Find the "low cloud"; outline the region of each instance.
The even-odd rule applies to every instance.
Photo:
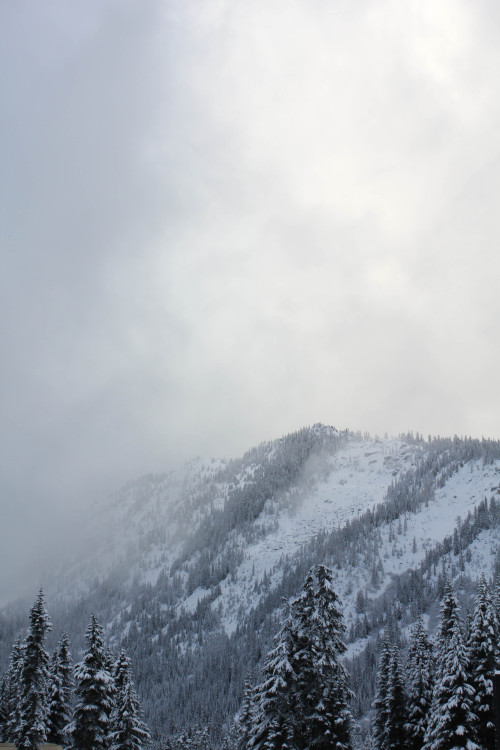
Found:
[[[131,477],[203,453],[235,455],[257,442],[317,421],[379,433],[405,431],[498,436],[498,292],[499,182],[498,9],[489,2],[352,2],[182,2],[51,2],[35,7],[26,2],[1,6],[2,87],[2,272],[1,276],[3,569],[12,550],[31,549],[38,529],[48,541],[55,516],[104,494]]]

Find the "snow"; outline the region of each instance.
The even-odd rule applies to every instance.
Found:
[[[196,610],[198,603],[203,599],[210,595],[210,590],[204,588],[198,587],[190,596],[185,599],[179,604],[178,609],[182,608],[186,611],[192,613]]]
[[[369,442],[351,444],[331,459],[327,478],[319,482],[309,491],[303,491],[303,496],[294,512],[281,511],[276,529],[246,549],[244,562],[238,568],[234,583],[223,582],[221,597],[211,604],[214,608],[223,602],[223,625],[229,635],[238,625],[238,609],[246,614],[257,603],[259,596],[254,593],[255,583],[268,574],[275,585],[280,581],[283,561],[297,553],[302,545],[322,530],[331,531],[383,501],[389,483],[394,476],[415,466],[420,452],[418,447],[408,445],[398,440],[384,440],[377,443]],[[452,533],[460,516],[463,520],[484,497],[488,497],[499,481],[499,465],[484,467],[480,463],[466,465],[450,478],[443,488],[436,490],[435,501],[413,514],[407,514],[405,532],[399,536],[394,528],[395,542],[389,542],[390,526],[382,527],[382,544],[386,551],[383,582],[375,594],[379,596],[392,581],[392,576],[419,565],[425,558],[426,551]],[[363,566],[353,570],[336,571],[336,586],[343,600],[346,622],[354,618],[354,595],[369,582],[369,573]],[[484,570],[490,575],[493,562],[492,547],[499,544],[499,532],[483,532],[473,545],[473,569],[479,573]],[[261,525],[271,521],[271,516],[263,516]],[[413,552],[413,538],[417,548]]]
[[[274,587],[281,581],[284,566],[300,552],[302,546],[321,532],[329,533],[385,500],[388,486],[403,473],[416,467],[426,446],[390,438],[374,439],[351,438],[345,447],[326,459],[314,456],[306,463],[301,484],[283,495],[269,500],[255,525],[263,534],[250,545],[242,535],[230,538],[243,552],[243,561],[220,585],[221,595],[211,603],[213,610],[222,610],[222,625],[228,634],[233,633],[238,624],[270,589],[258,586],[266,576]],[[180,469],[165,475],[151,475],[126,486],[95,520],[94,525],[102,528],[100,550],[68,573],[66,579],[80,583],[69,587],[68,597],[80,595],[83,584],[89,587],[95,574],[102,580],[117,565],[125,566],[129,582],[135,577],[144,583],[155,584],[161,571],[169,569],[182,550],[184,536],[205,522],[214,509],[223,507],[230,486],[221,480],[219,472],[228,466],[228,461],[197,459]],[[404,528],[398,533],[397,524],[380,527],[381,542],[385,552],[381,585],[374,591],[370,586],[370,573],[363,559],[335,573],[335,587],[342,600],[347,624],[355,618],[355,597],[359,589],[367,590],[367,596],[380,596],[392,582],[393,576],[419,565],[429,550],[453,532],[459,518],[464,519],[480,501],[499,491],[500,465],[486,466],[476,463],[463,465],[436,493],[433,501],[404,519]],[[467,569],[478,576],[483,571],[490,576],[495,552],[499,545],[498,532],[490,531],[481,534],[471,546],[472,559]],[[199,588],[178,603],[178,611],[194,612],[201,599],[214,594],[206,588]],[[257,464],[246,464],[234,481],[242,487],[256,470]],[[268,459],[276,449],[277,442],[264,446]],[[209,484],[213,488],[208,501],[203,491]],[[188,564],[197,565],[194,557]],[[352,648],[362,649],[361,642]]]

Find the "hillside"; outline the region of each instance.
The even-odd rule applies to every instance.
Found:
[[[465,439],[427,439],[412,435],[380,439],[317,425],[255,447],[238,460],[196,460],[169,474],[144,477],[125,486],[103,506],[95,508],[87,534],[93,543],[86,555],[67,564],[47,578],[47,597],[56,636],[63,627],[69,630],[75,656],[91,611],[104,623],[111,646],[125,645],[134,663],[136,681],[155,740],[195,726],[208,726],[213,739],[220,742],[240,704],[245,680],[255,681],[262,658],[279,623],[281,600],[297,593],[310,566],[319,561],[333,568],[336,589],[343,603],[348,639],[347,660],[356,697],[352,708],[357,719],[365,717],[373,697],[379,631],[392,618],[398,619],[403,635],[419,611],[424,613],[432,630],[445,572],[457,581],[461,597],[466,605],[482,571],[489,579],[496,574],[500,534],[500,442]],[[12,641],[23,623],[20,604],[3,611],[0,655],[4,669]]]

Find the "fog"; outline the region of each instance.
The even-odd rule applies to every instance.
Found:
[[[36,4],[20,0],[0,5],[1,264],[0,279],[1,598],[36,584],[30,561],[54,548],[60,553],[76,540],[58,525],[134,476],[166,469],[197,454],[235,456],[256,443],[318,421],[379,434],[405,431],[499,437],[499,297],[500,7],[492,2],[382,0],[357,2],[316,0],[148,0],[48,0]]]

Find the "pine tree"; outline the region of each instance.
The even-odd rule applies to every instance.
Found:
[[[0,685],[0,742],[7,741],[6,732],[6,728],[9,716],[8,695],[8,675],[6,672],[2,677]]]
[[[208,727],[204,726],[196,729],[193,735],[193,748],[196,750],[210,750],[210,741]]]
[[[437,674],[434,688],[430,719],[425,736],[425,750],[458,750],[463,747],[469,750],[479,750],[475,740],[475,729],[477,717],[474,711],[475,690],[468,680],[468,659],[463,641],[458,613],[458,603],[451,584],[447,582],[441,608],[441,620],[439,632]]]
[[[126,682],[131,679],[131,663],[124,649],[122,649],[111,668],[113,676],[113,683],[115,695],[119,693],[123,688]]]
[[[453,586],[450,580],[447,577],[444,582],[443,595],[440,610],[440,623],[437,636],[438,662],[438,670],[444,663],[444,656],[448,649],[451,638],[455,625],[458,620],[458,603]],[[440,676],[438,672],[437,677]]]
[[[111,750],[140,750],[149,740],[150,734],[142,719],[142,711],[132,681],[130,661],[123,650],[116,661],[115,674],[115,685],[116,691],[114,708],[111,719],[111,731],[109,737],[110,746]]]
[[[113,680],[107,665],[107,656],[102,637],[102,629],[93,614],[86,632],[87,647],[82,661],[75,667],[76,688],[75,692],[77,700],[74,712],[74,718],[70,728],[73,741],[72,750],[107,750],[110,725],[110,720],[113,704],[111,697]]]
[[[429,718],[432,699],[433,679],[432,646],[420,616],[413,630],[410,642],[407,671],[407,681],[408,719],[406,728],[410,750],[420,750],[423,744]]]
[[[298,632],[300,648],[296,656],[299,694],[299,701],[302,724],[299,728],[300,745],[320,750],[332,748],[339,750],[349,750],[351,746],[350,732],[351,718],[348,703],[352,695],[348,687],[348,674],[338,658],[347,650],[342,639],[345,631],[339,606],[340,602],[334,590],[331,570],[323,565],[317,565],[307,576],[303,591],[295,601],[294,607],[299,628]]]
[[[478,744],[481,750],[488,750],[495,746],[495,722],[493,692],[493,677],[495,670],[495,651],[498,638],[498,628],[493,603],[484,574],[480,578],[468,643],[468,652],[471,683],[475,690],[475,709],[477,716],[476,731]]]
[[[388,715],[387,698],[389,686],[391,659],[391,640],[387,631],[384,638],[378,669],[377,678],[377,691],[375,699],[373,703],[374,717],[372,724],[372,728],[375,747],[378,750],[386,750],[387,746],[387,725]]]
[[[24,643],[20,636],[12,647],[9,668],[5,678],[5,722],[3,728],[3,740],[9,742],[15,742],[20,722],[20,706],[21,684],[22,672],[24,660]]]
[[[222,742],[220,746],[220,750],[237,750],[242,746],[241,741],[241,729],[236,722],[231,722],[226,732],[223,737]]]
[[[41,589],[39,594],[30,612],[30,629],[25,643],[24,656],[21,676],[20,693],[19,724],[15,737],[15,743],[20,750],[37,750],[40,744],[46,742],[46,726],[48,709],[49,656],[44,646],[46,634],[51,627],[48,614],[45,608],[44,595]]]
[[[244,686],[244,695],[237,720],[236,731],[238,739],[237,745],[240,749],[246,747],[248,741],[251,733],[255,718],[254,713],[254,691],[249,680],[247,679]]]
[[[72,706],[71,708],[73,681],[71,663],[71,656],[69,648],[69,641],[67,635],[63,634],[59,643],[52,656],[50,671],[49,702],[49,711],[47,724],[48,728],[47,739],[50,743],[65,745],[68,737],[67,730],[71,720]]]
[[[408,747],[408,735],[405,728],[408,718],[406,699],[403,686],[403,681],[399,659],[399,650],[395,648],[390,658],[386,702],[386,711],[385,746],[386,750],[402,750]]]
[[[263,681],[256,689],[256,704],[255,719],[247,747],[270,750],[316,748],[320,750],[350,750],[350,715],[347,704],[351,694],[347,685],[347,674],[338,657],[346,650],[342,638],[344,630],[338,599],[333,588],[331,570],[318,564],[308,575],[302,593],[289,603],[286,620],[275,640],[275,648],[268,654],[263,671]]]
[[[287,718],[294,715],[297,677],[292,665],[297,648],[297,638],[289,602],[284,609],[288,611],[283,626],[275,637],[275,646],[268,654],[263,669],[263,681],[254,690],[255,700],[254,722],[251,728],[248,744],[248,748],[275,750],[288,746],[292,747],[292,734],[293,722],[287,723]]]

